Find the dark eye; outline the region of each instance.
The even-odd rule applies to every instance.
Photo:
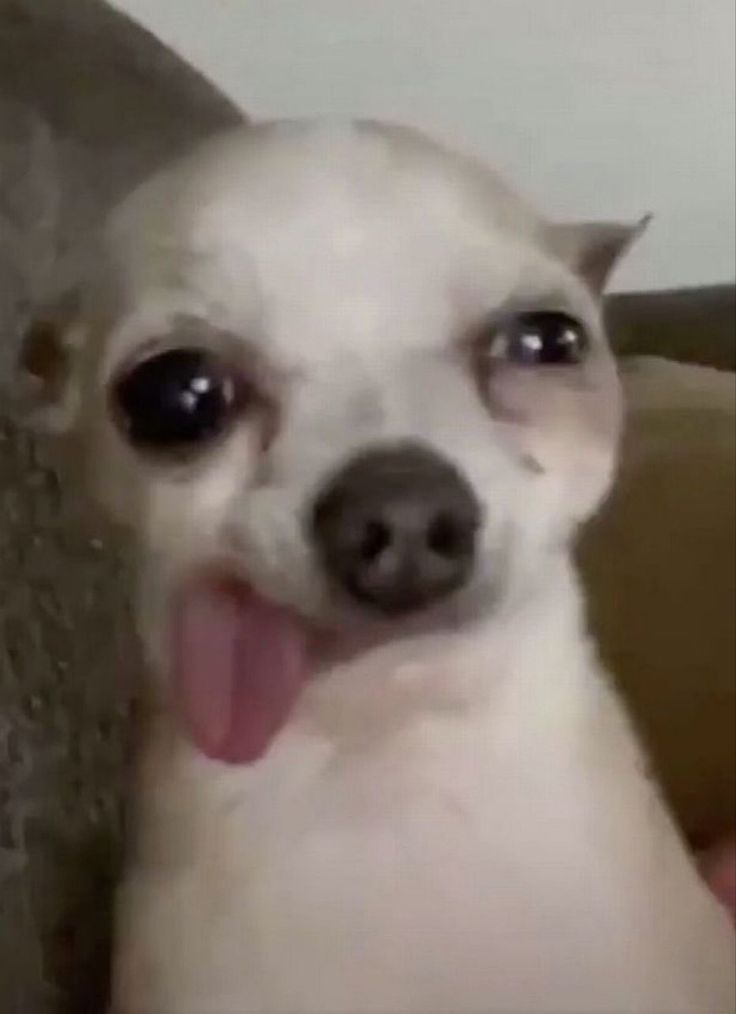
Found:
[[[243,387],[234,371],[213,353],[192,348],[179,348],[164,351],[139,362],[117,380],[112,391],[116,418],[130,443],[137,448],[163,453],[179,453],[195,449],[219,436],[228,426],[243,405]]]
[[[580,322],[565,313],[552,311],[528,311],[512,315],[495,326],[486,354],[492,359],[500,359],[521,365],[573,365],[582,362],[588,347],[588,336]]]

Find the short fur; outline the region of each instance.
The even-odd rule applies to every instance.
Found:
[[[410,130],[374,125],[276,124],[231,134],[142,187],[115,214],[84,280],[78,314],[64,334],[69,366],[55,421],[75,430],[99,499],[139,534],[144,560],[141,619],[153,680],[153,713],[141,766],[138,826],[120,910],[114,1010],[119,1014],[346,1014],[350,1012],[725,1012],[734,1005],[734,943],[731,924],[701,883],[647,773],[634,737],[589,641],[569,547],[577,527],[602,501],[613,477],[620,423],[619,387],[594,291],[635,229],[551,227],[480,164],[447,151]],[[475,579],[458,596],[409,624],[368,623],[335,597],[304,534],[304,510],[328,475],[366,445],[407,439],[423,441],[450,459],[469,481],[484,511]],[[294,607],[312,622],[367,631],[362,647],[324,665],[265,757],[252,766],[230,767],[198,755],[167,710],[167,608],[182,577],[214,560],[242,573],[258,591]],[[234,351],[268,395],[269,411],[251,416],[193,465],[167,466],[143,458],[122,441],[109,411],[107,389],[115,372],[155,341],[186,344],[192,336]],[[583,365],[550,371],[498,363],[479,370],[469,350],[480,321],[514,306],[562,309],[585,322],[593,345]]]

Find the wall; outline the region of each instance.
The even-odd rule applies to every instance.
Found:
[[[736,275],[734,247],[734,0],[118,0],[120,4],[196,64],[255,117],[322,114],[371,115],[416,123],[488,156],[551,213],[561,216],[637,216],[652,210],[657,217],[649,235],[617,276],[620,288],[659,287],[729,281]]]

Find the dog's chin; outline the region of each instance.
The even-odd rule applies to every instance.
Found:
[[[185,731],[196,748],[211,759],[232,764],[252,764],[264,756],[281,729],[286,725],[306,685],[322,673],[394,640],[419,637],[442,630],[455,630],[476,619],[488,600],[475,589],[418,612],[396,618],[382,617],[360,609],[339,606],[321,619],[306,618],[309,610],[300,611],[260,594],[241,574],[218,567],[202,569],[181,581],[172,599],[169,652],[173,671],[169,683],[172,695],[171,705]]]

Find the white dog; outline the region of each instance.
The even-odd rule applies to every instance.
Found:
[[[589,642],[570,549],[577,526],[594,511],[612,482],[620,420],[618,380],[601,324],[597,297],[609,270],[638,229],[608,225],[561,227],[544,222],[483,166],[401,128],[363,125],[275,124],[231,134],[140,188],[114,216],[65,319],[52,377],[56,422],[72,428],[100,499],[138,534],[144,560],[140,615],[153,680],[134,843],[121,899],[113,1006],[117,1014],[428,1014],[432,1012],[689,1012],[727,1014],[734,1009],[734,940],[729,920],[701,883],[648,775],[634,737]]]

